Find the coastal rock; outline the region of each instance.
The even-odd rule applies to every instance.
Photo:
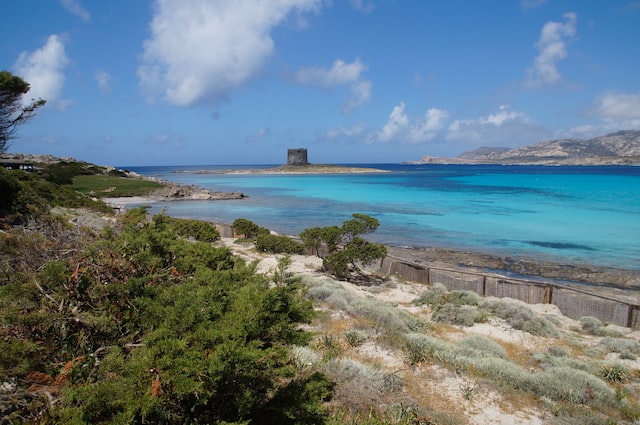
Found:
[[[184,200],[225,200],[242,199],[246,196],[241,192],[213,192],[206,189],[200,188],[192,185],[184,186],[171,183],[165,183],[165,186],[151,193],[150,198],[157,201]]]

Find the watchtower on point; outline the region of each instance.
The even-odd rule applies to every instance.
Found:
[[[301,166],[308,165],[308,161],[307,150],[306,148],[299,148],[295,149],[288,149],[288,158],[287,165],[292,166]]]

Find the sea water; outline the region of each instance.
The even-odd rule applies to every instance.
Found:
[[[574,166],[426,165],[362,164],[358,165],[383,169],[386,173],[346,174],[220,174],[221,169],[262,168],[266,166],[130,167],[126,169],[183,184],[192,184],[214,191],[240,191],[249,197],[239,200],[215,201],[186,201],[149,204],[153,213],[164,209],[168,215],[231,223],[237,218],[245,218],[282,234],[298,234],[307,227],[339,225],[354,213],[368,214],[380,220],[380,228],[367,238],[388,245],[449,248],[488,253],[502,256],[536,258],[568,264],[585,264],[640,269],[640,167],[605,166]]]

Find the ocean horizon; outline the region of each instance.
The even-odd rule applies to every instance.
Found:
[[[169,215],[231,224],[236,218],[245,218],[279,233],[296,235],[308,227],[338,225],[355,213],[368,214],[380,220],[380,228],[367,239],[393,246],[452,249],[534,260],[538,259],[563,264],[590,265],[640,270],[640,167],[612,166],[468,165],[414,164],[338,164],[349,166],[382,169],[386,173],[326,174],[230,174],[223,171],[261,169],[278,165],[136,166],[120,167],[140,174],[186,185],[194,185],[214,191],[242,192],[248,197],[240,200],[160,202],[148,204],[151,212],[165,211]]]

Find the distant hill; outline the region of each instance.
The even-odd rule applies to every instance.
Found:
[[[629,165],[640,165],[640,130],[627,130],[596,137],[588,140],[576,139],[564,139],[545,141],[523,147],[511,149],[507,148],[483,147],[462,153],[456,158],[436,158],[425,156],[417,163],[487,163],[510,164],[527,164],[606,165],[612,164]]]

